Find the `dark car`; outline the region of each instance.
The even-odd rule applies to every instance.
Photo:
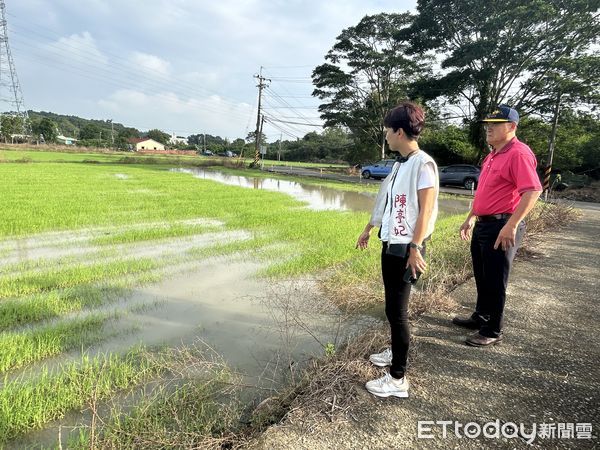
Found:
[[[479,180],[480,170],[478,167],[471,165],[449,165],[451,166],[441,167],[439,171],[440,185],[455,185],[462,186],[467,189],[475,189]]]
[[[363,166],[361,170],[362,177],[366,179],[371,178],[378,179],[384,178],[390,173],[395,162],[395,160],[383,160],[371,165]]]

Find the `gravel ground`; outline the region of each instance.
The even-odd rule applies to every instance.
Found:
[[[332,421],[325,419],[307,422],[292,420],[271,428],[249,447],[257,449],[285,448],[294,449],[317,449],[346,448],[351,449],[430,448],[600,448],[600,330],[596,306],[599,296],[600,238],[600,210],[585,210],[582,219],[565,230],[548,234],[545,241],[537,245],[535,256],[515,263],[509,286],[506,311],[505,338],[503,344],[490,348],[472,348],[463,344],[467,332],[450,324],[451,315],[426,315],[413,325],[416,354],[410,366],[411,395],[409,399],[378,399],[367,393],[362,386],[366,380],[357,380],[356,387],[360,399],[345,416]],[[442,438],[442,425],[432,427],[433,439],[418,439],[417,422],[442,420],[483,425],[498,420],[500,426],[508,422],[523,423],[528,435],[537,423],[538,437],[528,446],[526,436],[496,439],[480,437],[476,439],[455,436],[453,423],[448,430],[447,438]],[[452,294],[468,314],[474,306],[475,286],[471,280],[455,290]],[[563,424],[592,423],[592,439],[585,441],[575,428],[573,438],[559,437],[558,428]],[[555,439],[538,436],[543,423],[555,426]]]

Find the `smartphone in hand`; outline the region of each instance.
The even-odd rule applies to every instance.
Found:
[[[413,277],[412,270],[413,269],[409,266],[406,270],[403,277],[403,280],[407,283],[415,284],[419,278],[422,272],[416,271],[416,277]]]

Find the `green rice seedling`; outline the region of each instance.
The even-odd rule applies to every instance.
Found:
[[[222,227],[206,225],[197,225],[168,224],[159,228],[135,229],[93,239],[91,242],[97,245],[120,244],[177,237],[181,237],[193,235],[197,235],[221,231]]]
[[[239,419],[242,413],[242,406],[239,398],[241,377],[232,372],[218,355],[201,343],[191,345],[163,352],[159,360],[164,373],[160,383],[153,382],[134,390],[103,407],[103,412],[93,417],[90,424],[70,433],[68,448],[78,449],[95,448],[217,448],[226,443],[240,426]]]
[[[111,355],[101,355],[94,358],[83,357],[81,362],[66,364],[53,374],[44,369],[38,377],[13,381],[6,381],[0,391],[0,445],[17,436],[30,430],[39,428],[50,421],[60,418],[68,411],[82,407],[92,398],[100,400],[105,399],[117,392],[154,378],[162,371],[157,359],[140,349],[136,349],[123,356]]]
[[[112,281],[110,285],[81,285],[65,289],[58,289],[19,298],[3,299],[0,303],[0,329],[4,330],[51,319],[70,313],[74,313],[99,306],[106,303],[112,302],[127,295],[129,286],[138,282],[138,279],[134,280],[121,279]],[[147,281],[144,277],[140,282]]]
[[[120,260],[104,263],[85,265],[80,265],[63,269],[54,267],[46,270],[0,277],[0,299],[5,298],[16,297],[71,287],[110,279],[129,274],[149,271],[158,267],[157,262],[151,259],[140,259]]]
[[[0,332],[0,372],[18,368],[51,356],[80,347],[85,347],[109,336],[103,332],[107,320],[116,318],[116,314],[96,314],[84,318],[72,319],[54,324],[17,332]]]
[[[92,447],[129,449],[146,448],[204,448],[201,443],[216,444],[225,441],[235,428],[239,426],[238,421],[241,411],[237,403],[231,399],[232,381],[230,374],[226,371],[215,372],[206,379],[190,379],[179,385],[173,390],[162,386],[150,394],[142,393],[140,402],[132,409],[128,410],[118,407],[113,408],[109,419],[103,419],[103,426],[92,433],[89,428],[80,429],[78,435],[69,441],[68,446],[74,449],[86,449]]]

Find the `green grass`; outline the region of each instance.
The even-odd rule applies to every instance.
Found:
[[[368,219],[368,214],[331,211],[313,211],[300,207],[301,203],[284,194],[233,187],[195,178],[189,175],[151,168],[141,168],[125,166],[66,165],[57,163],[28,165],[10,164],[0,165],[0,189],[10,193],[0,199],[0,206],[9,220],[0,223],[0,236],[21,235],[52,230],[74,229],[98,225],[115,225],[161,220],[169,221],[202,217],[223,221],[230,230],[244,230],[264,233],[274,243],[296,243],[302,251],[298,253],[296,263],[288,263],[277,270],[283,275],[297,274],[320,269],[347,259],[352,253],[357,231],[361,229]],[[12,287],[12,295],[26,294],[25,288]],[[0,297],[5,296],[6,287],[0,281]],[[116,179],[115,173],[127,174],[128,179]],[[59,184],[60,189],[49,189]]]
[[[76,286],[110,279],[126,275],[149,271],[158,267],[157,262],[151,259],[136,258],[128,260],[115,261],[108,263],[101,263],[86,265],[82,264],[73,267],[61,268],[52,267],[45,270],[0,277],[0,299],[23,296]]]
[[[81,285],[65,289],[58,289],[14,299],[7,299],[0,301],[0,329],[4,330],[56,318],[68,313],[73,313],[96,307],[125,295],[127,283],[111,280],[110,286],[94,285]]]
[[[102,332],[105,324],[108,320],[116,318],[115,314],[96,314],[85,318],[73,319],[50,325],[18,332],[6,332],[0,333],[0,372],[18,368],[30,363],[77,348],[85,347],[108,336]]]
[[[68,150],[70,151],[53,150],[49,148],[40,147],[36,149],[4,148],[0,148],[0,162],[13,162],[17,161],[24,162],[82,162],[95,163],[118,162],[125,158],[137,160],[141,163],[145,162],[178,165],[188,163],[194,163],[212,161],[219,163],[224,160],[231,163],[238,162],[237,158],[233,159],[190,155],[176,155],[154,154],[147,155],[130,152],[102,151],[95,152],[80,150],[75,147]],[[349,166],[342,164],[317,163],[303,162],[294,162],[265,160],[265,166],[281,166],[327,168],[344,168]],[[247,167],[254,158],[244,158],[243,165]]]
[[[211,225],[194,225],[172,224],[167,224],[159,228],[136,229],[119,232],[113,234],[92,239],[90,242],[97,245],[122,244],[131,243],[168,238],[181,237],[208,233],[222,231],[223,227]]]
[[[141,400],[131,409],[127,410],[121,407],[115,407],[93,438],[89,429],[78,429],[79,433],[68,440],[68,448],[73,449],[106,448],[133,449],[187,448],[207,448],[199,444],[204,440],[209,441],[211,448],[220,448],[216,444],[220,439],[229,435],[232,430],[239,427],[238,419],[242,411],[231,400],[231,395],[227,392],[228,400],[222,402],[223,392],[232,381],[232,375],[226,370],[217,371],[213,370],[207,379],[192,379],[172,390],[162,387],[156,392],[142,394]]]
[[[81,362],[64,365],[55,374],[45,370],[35,378],[5,382],[0,392],[0,444],[29,430],[41,427],[50,421],[62,417],[66,412],[83,406],[93,398],[100,400],[105,399],[120,390],[133,386],[157,376],[160,372],[160,364],[140,350],[134,350],[123,356],[103,355],[93,358],[83,357]]]

